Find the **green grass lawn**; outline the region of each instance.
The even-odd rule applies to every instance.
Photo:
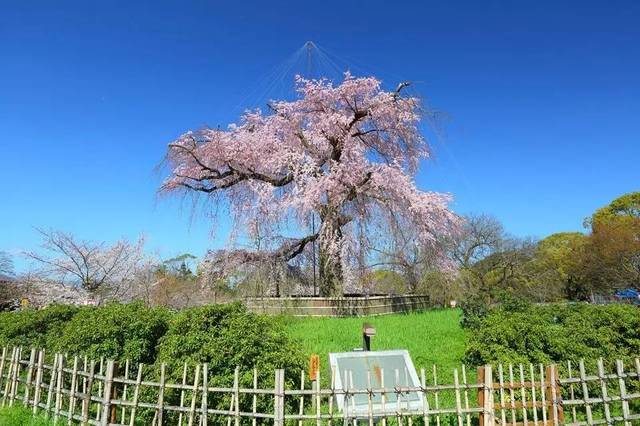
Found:
[[[53,421],[44,417],[43,415],[33,417],[31,409],[28,409],[21,406],[14,406],[12,407],[4,407],[0,408],[0,426],[50,426],[54,425]],[[58,424],[66,424],[66,421],[64,422],[59,421]]]
[[[349,351],[362,346],[361,330],[364,322],[370,323],[376,328],[377,334],[372,341],[372,350],[403,349],[408,350],[417,369],[425,368],[429,373],[435,363],[442,379],[449,380],[453,375],[453,369],[460,367],[465,347],[465,332],[460,326],[461,311],[457,309],[442,309],[417,313],[355,318],[321,318],[309,317],[303,318],[287,317],[283,318],[290,335],[301,343],[305,354],[319,354],[324,373],[328,370],[328,353]]]

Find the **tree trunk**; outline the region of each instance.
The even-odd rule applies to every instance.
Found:
[[[333,297],[342,296],[342,282],[343,278],[340,251],[334,248],[340,246],[342,238],[342,233],[341,228],[337,219],[325,217],[322,224],[323,232],[326,237],[320,241],[319,254],[319,293],[321,297]],[[329,234],[331,238],[326,238]]]
[[[342,296],[342,268],[339,256],[332,255],[328,255],[326,251],[321,248],[319,256],[319,295],[322,297],[335,297]]]

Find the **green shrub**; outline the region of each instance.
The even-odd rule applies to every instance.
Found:
[[[29,309],[17,312],[4,312],[0,313],[0,346],[21,346],[25,348],[29,348],[34,347],[38,348],[46,346],[48,342],[53,340],[59,336],[66,323],[72,319],[82,308],[66,305],[52,305],[47,308],[41,310]]]
[[[232,377],[236,366],[240,367],[242,372],[250,372],[254,367],[261,371],[269,372],[270,377],[274,370],[280,368],[293,368],[299,371],[304,365],[304,356],[298,347],[287,336],[285,330],[280,323],[272,318],[248,312],[245,307],[239,304],[212,305],[189,309],[177,313],[170,322],[168,331],[160,341],[158,357],[158,361],[178,367],[185,363],[208,363],[210,373],[215,379]]]
[[[91,359],[98,359],[103,356],[123,363],[125,359],[129,359],[133,364],[140,363],[150,364],[155,361],[158,341],[166,332],[171,312],[164,308],[152,308],[146,307],[141,303],[120,304],[115,303],[100,307],[83,308],[65,325],[60,335],[48,341],[47,348],[54,351],[87,356]]]
[[[568,360],[577,363],[580,359],[584,359],[593,366],[594,361],[601,357],[610,362],[616,359],[628,360],[640,354],[640,310],[636,307],[625,305],[594,306],[587,304],[574,304],[521,307],[513,311],[502,308],[493,309],[486,317],[481,320],[468,340],[464,361],[469,364],[476,365],[491,363],[557,363],[562,367]]]
[[[462,317],[460,323],[463,328],[475,328],[479,326],[483,318],[486,317],[489,311],[489,307],[480,296],[473,296],[463,301],[460,305],[462,312]]]
[[[212,305],[189,309],[177,313],[171,321],[167,333],[159,343],[158,363],[167,363],[167,372],[173,381],[179,380],[183,364],[208,363],[208,379],[211,386],[232,386],[235,368],[239,366],[240,384],[244,387],[252,387],[253,369],[257,369],[259,386],[264,387],[273,386],[275,369],[286,368],[288,386],[299,385],[300,371],[304,368],[305,358],[298,345],[289,339],[282,324],[271,317],[250,313],[240,303],[229,305]],[[258,411],[272,409],[272,398],[258,398]],[[229,401],[221,401],[213,395],[212,405],[226,406]],[[250,397],[245,395],[246,399],[240,402],[248,410]],[[174,398],[178,395],[166,394],[167,399]]]

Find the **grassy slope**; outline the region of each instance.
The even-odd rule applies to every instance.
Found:
[[[408,349],[417,369],[424,367],[429,371],[435,363],[442,378],[451,378],[453,369],[460,366],[465,344],[465,332],[460,326],[461,311],[457,310],[445,309],[402,315],[350,318],[283,318],[291,336],[299,341],[307,354],[315,353],[319,355],[325,372],[328,364],[328,353],[348,351],[362,346],[361,335],[362,322],[369,322],[376,328],[377,334],[372,341],[372,350],[399,349]]]

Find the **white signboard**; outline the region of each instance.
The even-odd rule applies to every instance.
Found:
[[[339,410],[355,418],[368,416],[370,404],[374,416],[388,415],[401,411],[412,411],[421,410],[423,406],[423,395],[418,391],[395,393],[393,388],[418,388],[421,384],[415,368],[407,350],[390,350],[388,351],[370,351],[335,353],[329,353],[330,366],[335,373],[335,388],[341,390],[362,390],[373,389],[374,393],[369,403],[369,397],[366,393],[353,395],[337,395],[336,399]],[[384,401],[380,390],[384,388],[391,391],[384,394]]]

